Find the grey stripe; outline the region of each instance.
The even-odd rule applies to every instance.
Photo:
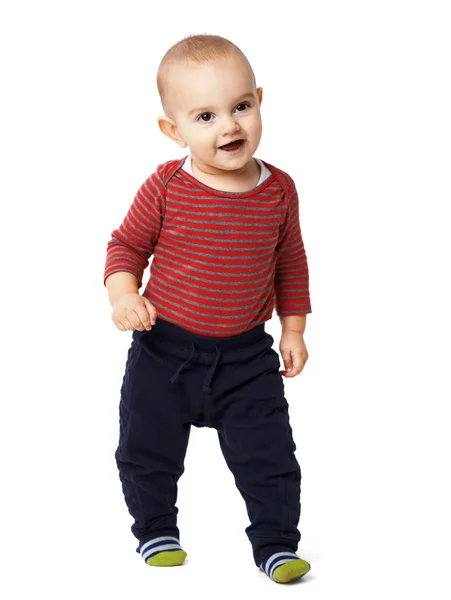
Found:
[[[247,250],[247,248],[241,248],[231,247],[230,243],[224,246],[218,245],[212,246],[212,244],[199,244],[189,236],[180,235],[179,238],[186,244],[196,247],[207,248],[211,250],[215,250],[217,256],[217,251],[228,251]],[[271,243],[265,244],[264,240],[259,240],[259,246],[255,247],[255,240],[230,240],[235,241],[241,245],[248,243],[250,246],[249,250],[256,252],[263,250],[266,255],[268,249],[272,250],[274,246],[274,241],[268,237]],[[155,254],[157,254],[159,248],[172,248],[172,253],[174,253],[174,246],[167,243],[168,238],[161,238],[156,247]],[[212,256],[212,254],[205,253],[204,256]],[[185,251],[185,248],[180,248],[180,251]],[[230,258],[235,258],[231,256]]]
[[[237,316],[229,315],[215,315],[215,325],[216,325],[232,329],[236,328],[237,324],[245,323],[249,323],[249,318],[256,314],[255,308],[247,311],[239,310]],[[186,310],[186,305],[174,301],[170,303],[171,309],[159,305],[158,299],[152,303],[157,308],[165,312],[169,312],[178,316],[180,320],[185,320],[188,318],[182,313],[177,311],[178,308]],[[201,325],[205,325],[206,321],[212,314],[202,312],[201,310],[196,310],[195,317],[190,315],[189,319],[190,327],[194,323]],[[222,325],[221,326],[221,321],[228,321]],[[201,318],[206,316],[206,320]],[[209,307],[211,311],[211,306]]]
[[[282,264],[281,260],[277,265],[276,263],[276,273],[280,271],[281,272],[287,268],[290,263],[292,259],[287,259],[285,260],[287,261]],[[296,264],[300,266],[304,264],[306,265],[307,263],[307,257],[304,257],[303,260],[296,259]]]
[[[235,302],[241,304],[246,301],[255,298],[261,298],[263,293],[267,288],[269,284],[269,278],[258,280],[264,282],[263,285],[250,287],[247,287],[241,290],[225,289],[232,284],[228,282],[221,282],[221,285],[225,286],[223,290],[219,290],[229,295],[241,295],[241,298],[235,300],[231,299],[215,298],[207,299],[216,302],[231,303]],[[176,296],[180,297],[181,282],[178,278],[168,274],[165,279],[159,277],[158,274],[153,274],[151,280],[151,285],[157,284],[161,281],[160,290],[171,296],[171,294],[167,292],[167,287],[172,287],[177,291]],[[186,291],[187,294],[206,300],[205,296],[205,292],[217,293],[219,289],[208,287],[208,285],[201,286],[191,285]],[[260,294],[243,297],[243,293],[247,292],[251,292],[256,291]],[[165,281],[168,279],[174,281],[175,285],[171,286]],[[189,290],[198,290],[202,293],[196,294]],[[204,306],[211,306],[210,302]]]
[[[145,261],[141,256],[142,255],[132,254],[124,251],[124,248],[120,247],[118,248],[114,248],[109,254],[109,258],[116,260],[116,259],[120,262],[127,262],[136,265],[137,268],[142,269]]]
[[[221,270],[215,271],[202,270],[202,273],[206,273],[221,274],[225,276],[228,275],[234,276],[234,273],[224,273],[223,269],[227,268],[234,269],[249,269],[249,265],[244,262],[241,257],[234,257],[224,257],[224,260],[228,259],[233,260],[241,260],[243,264],[239,264],[229,265],[225,262],[206,261],[189,258],[190,265],[192,263],[202,265],[206,265],[212,267],[212,268],[217,267]],[[170,253],[160,249],[158,256],[158,258],[165,257],[165,262],[172,263],[176,265],[180,265],[180,260],[172,260],[168,257],[174,257],[174,250]],[[255,257],[250,257],[246,259],[251,265],[253,267],[259,267],[265,265],[270,265],[273,261],[272,257],[266,260],[260,261],[256,261]],[[204,253],[191,253],[201,256],[205,256]],[[184,273],[186,273],[187,265],[185,265],[185,269]],[[153,259],[156,261],[157,257]],[[216,254],[215,258],[217,258]]]
[[[209,215],[215,217],[214,221],[215,224],[234,224],[232,225],[240,224],[240,219],[259,219],[264,220],[272,219],[276,220],[281,218],[281,214],[275,214],[273,209],[267,211],[273,214],[265,215],[261,214],[263,209],[255,209],[255,214],[250,213],[248,214],[238,214],[235,212],[230,212],[222,211],[212,212],[202,211],[202,215],[198,212],[187,209],[174,209],[174,214],[168,213],[167,218],[173,220],[186,220],[186,217],[182,217],[176,216],[180,213],[185,214],[191,214],[198,217],[201,216],[207,216]],[[229,217],[233,217],[237,221],[226,220],[222,223],[216,217]],[[201,222],[211,223],[211,219],[202,220],[202,219],[190,219],[190,222]],[[266,223],[262,223],[262,225],[269,225]]]
[[[296,294],[294,294],[289,296],[287,295],[278,295],[277,298],[279,303],[285,300],[286,305],[289,305],[290,301],[296,302],[294,301],[299,300],[306,299],[310,296],[307,294],[302,295]]]
[[[130,207],[129,211],[138,222],[142,225],[144,225],[150,222],[153,223],[160,223],[160,218],[159,207],[152,204],[150,206],[155,210],[148,210],[147,206],[143,202],[137,195],[135,200]]]
[[[147,248],[149,245],[152,237],[157,237],[159,228],[159,225],[155,224],[152,224],[153,226],[146,229],[137,228],[132,222],[128,213],[119,229],[120,232],[125,232],[130,235],[131,233],[142,242],[142,247]]]
[[[241,236],[260,236],[263,234],[268,233],[268,239],[269,237],[269,233],[266,226],[266,231],[248,231],[229,229],[227,231],[216,229],[212,227],[203,228],[201,233],[209,233],[223,235],[223,241],[227,241],[227,237],[233,234],[237,234]],[[217,241],[217,237],[206,237],[202,235],[198,235],[201,231],[199,228],[190,227],[188,223],[186,226],[176,224],[177,228],[185,233],[192,232],[196,235],[196,239],[209,239],[212,241]],[[273,236],[269,239],[278,239],[277,225],[273,228],[276,229]],[[237,243],[241,243],[241,240],[236,238],[230,238],[230,241]],[[204,222],[213,226],[217,224],[210,221]],[[229,225],[226,221],[223,225]],[[249,224],[249,226],[253,226],[255,224]],[[262,225],[256,224],[255,226],[260,226]],[[234,223],[234,225],[238,225],[238,223]]]
[[[114,249],[114,251],[110,251],[108,259],[106,262],[107,265],[113,264],[117,262],[125,262],[136,265],[140,270],[142,267],[142,261],[139,261],[135,256],[128,253],[124,253],[123,249],[118,250]]]
[[[204,223],[207,225],[226,225],[232,227],[239,227],[240,225],[243,227],[266,227],[267,231],[272,231],[274,227],[277,227],[281,222],[280,218],[278,219],[272,215],[265,217],[257,217],[250,215],[248,216],[253,220],[248,222],[245,221],[246,215],[231,215],[236,218],[233,221],[230,219],[223,221],[218,220],[220,219],[196,219],[190,218],[189,220],[185,217],[179,217],[175,215],[168,214],[166,218],[172,222],[175,221],[180,221],[188,223]],[[275,223],[258,223],[256,219],[272,219]],[[240,232],[246,235],[246,231]],[[228,233],[228,231],[224,231],[221,233]],[[227,215],[217,215],[222,217]],[[178,226],[178,223],[174,224]],[[199,229],[195,230],[199,232]]]
[[[166,194],[163,194],[161,197],[161,205],[163,208],[163,214],[165,213],[166,209],[166,205],[167,187],[166,190]],[[164,187],[164,183],[161,179],[156,173],[155,175],[155,179],[160,182],[163,187]]]
[[[180,271],[179,274],[189,278],[190,279],[189,283],[185,281],[181,281],[179,278],[173,277],[168,274],[165,274],[166,277],[180,281],[180,285],[193,285],[193,282],[199,281],[208,284],[214,284],[228,286],[237,284],[232,280],[235,278],[249,278],[249,273],[232,273],[226,274],[220,271],[215,271],[203,270],[201,274],[221,275],[224,277],[229,276],[229,278],[225,280],[217,280],[213,279],[206,282],[204,277],[199,277],[193,274],[198,270],[187,273]],[[261,277],[252,277],[253,284],[262,281],[266,281],[272,283],[272,272],[269,271],[267,276]],[[154,260],[152,274],[158,272],[158,268]],[[206,290],[205,286],[201,286],[201,289]],[[175,265],[180,263],[172,261]]]
[[[247,210],[251,213],[256,212],[261,210],[266,211],[270,210],[274,211],[285,212],[285,205],[281,199],[273,199],[272,201],[264,202],[261,199],[250,204],[241,202],[236,204],[231,205],[230,203],[225,204],[220,202],[209,202],[199,203],[198,200],[199,200],[198,196],[189,199],[190,201],[186,203],[186,199],[172,198],[168,196],[175,210],[181,210],[185,207],[192,208],[197,208],[200,210],[214,208],[222,209],[225,211],[230,211],[231,209],[240,210]]]
[[[152,295],[159,297],[154,293],[159,291],[172,298],[172,305],[182,308],[187,305],[190,305],[196,308],[196,313],[200,316],[211,316],[206,313],[202,313],[199,309],[200,308],[212,309],[212,305],[200,301],[198,302],[185,299],[182,304],[175,301],[180,297],[178,293],[172,293],[157,285],[153,285],[152,291]],[[245,316],[251,315],[255,309],[255,304],[257,304],[257,298],[261,299],[261,295],[246,297],[246,303],[242,304],[242,299],[234,301],[232,300],[229,301],[232,305],[234,302],[240,305],[235,309],[232,307],[225,309],[221,309],[222,311],[226,310],[232,312],[236,310],[240,315]],[[232,315],[226,315],[223,313],[217,315],[217,318],[226,320],[236,318]],[[226,303],[226,300],[218,300],[219,303],[222,302]],[[249,307],[252,309],[247,312],[244,310]],[[255,302],[249,302],[249,299],[255,299]],[[174,286],[173,286],[176,292],[180,290]],[[154,303],[159,303],[157,298]]]
[[[157,209],[159,212],[159,205],[162,199],[161,194],[158,189],[152,185],[152,181],[153,180],[149,179],[144,182],[136,193],[131,207],[137,203],[139,203],[142,208],[145,212],[149,213],[149,208],[145,207],[146,203],[151,209]]]

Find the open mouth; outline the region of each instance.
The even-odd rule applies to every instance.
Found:
[[[229,152],[231,152],[239,150],[243,146],[244,142],[245,141],[241,139],[219,147],[219,149]]]

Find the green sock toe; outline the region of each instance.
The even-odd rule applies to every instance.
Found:
[[[302,559],[297,559],[288,562],[278,567],[274,570],[273,577],[274,580],[279,583],[287,583],[296,579],[298,579],[307,573],[310,569],[310,564],[306,561]]]
[[[180,550],[166,552],[166,551],[160,552],[147,559],[146,564],[153,566],[176,566],[181,565],[184,561],[187,555],[186,551]]]

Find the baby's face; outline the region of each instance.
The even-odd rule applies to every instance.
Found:
[[[245,61],[238,56],[232,56],[205,64],[192,64],[176,66],[170,73],[169,88],[169,100],[171,115],[176,126],[177,142],[182,148],[188,146],[193,158],[200,167],[205,167],[212,173],[242,169],[252,158],[260,142],[262,131],[260,107],[262,96],[262,88],[256,89],[251,71]],[[226,150],[221,147],[235,140],[241,140],[237,149]]]

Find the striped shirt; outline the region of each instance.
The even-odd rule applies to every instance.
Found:
[[[271,319],[274,307],[278,316],[301,315],[311,312],[308,264],[300,229],[298,196],[294,182],[288,174],[264,161],[271,175],[251,190],[240,192],[221,191],[207,186],[183,169],[186,157],[161,163],[139,189],[121,225],[113,231],[107,245],[104,283],[109,275],[121,271],[131,272],[138,279],[138,290],[142,285],[143,274],[153,254],[149,279],[142,294],[156,307],[157,316],[199,335],[217,337],[237,335]]]

